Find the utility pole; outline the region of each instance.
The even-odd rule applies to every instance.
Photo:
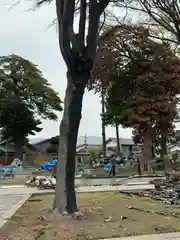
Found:
[[[7,138],[6,145],[6,149],[5,162],[6,166],[8,163],[8,143],[9,145],[8,140]]]
[[[116,134],[117,144],[117,150],[118,156],[120,156],[121,148],[120,149],[120,144],[119,131],[119,126],[117,123],[115,126],[116,130]]]
[[[104,159],[106,156],[106,139],[105,124],[104,118],[105,108],[105,104],[104,93],[103,82],[102,84],[101,99],[102,113],[101,113],[102,129],[102,140],[103,154]]]
[[[86,151],[88,146],[87,140],[87,136],[85,134],[84,139],[84,144]]]

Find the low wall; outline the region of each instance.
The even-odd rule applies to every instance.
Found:
[[[47,161],[51,161],[52,159],[57,157],[57,154],[49,153],[33,153],[29,154],[24,154],[23,158],[23,162],[24,164],[28,164],[30,165],[36,163],[36,164],[40,164]],[[87,164],[90,160],[89,156],[82,156],[82,158],[83,162]],[[78,158],[81,156],[77,155],[76,158],[76,162],[78,162]]]
[[[52,159],[57,157],[57,154],[49,153],[25,153],[27,154],[23,154],[23,158],[22,159],[23,165],[37,165],[37,167],[42,163],[47,161],[51,161]],[[5,154],[0,154],[0,165],[10,165],[14,158],[15,158],[15,154],[13,153],[9,153],[7,157],[6,156]],[[83,163],[85,163],[87,164],[90,160],[89,156],[82,156]],[[77,163],[80,156],[80,155],[77,155],[76,157],[76,161]]]
[[[37,164],[37,165],[47,161],[51,161],[54,158],[58,156],[55,154],[39,153],[35,153],[33,154],[24,154],[23,159],[23,164],[31,165],[31,164],[35,165],[33,164]]]
[[[13,160],[15,156],[13,153],[8,153],[7,157],[6,154],[2,153],[4,154],[0,154],[0,164],[3,165],[10,165]]]

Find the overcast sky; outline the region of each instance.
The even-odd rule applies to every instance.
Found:
[[[55,9],[53,4],[44,7],[34,12],[26,11],[30,5],[29,4],[30,1],[21,0],[20,4],[9,11],[8,6],[13,3],[13,0],[0,0],[0,14],[1,18],[0,25],[0,54],[3,55],[16,54],[28,59],[39,66],[43,72],[45,77],[48,79],[52,86],[59,94],[63,101],[66,84],[66,68],[61,56],[58,46],[57,37],[57,30],[55,26],[50,28],[47,31],[47,26],[52,22],[55,17]],[[101,122],[100,115],[101,107],[99,98],[91,92],[87,92],[84,97],[82,118],[79,132],[79,136],[87,135],[88,136],[101,136]],[[58,122],[46,121],[43,122],[43,131],[37,134],[36,138],[44,138],[53,136],[58,134],[59,130],[59,125],[62,115],[60,112]],[[120,129],[120,137],[131,137],[131,130]],[[111,137],[115,136],[115,132],[114,128],[108,127],[107,130],[107,136]]]

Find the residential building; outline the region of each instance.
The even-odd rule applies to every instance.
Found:
[[[12,164],[11,163],[16,155],[16,151],[14,142],[12,141],[7,142],[6,140],[0,142],[0,165],[8,164]],[[31,144],[27,143],[22,147],[22,153],[25,154],[31,154],[35,152],[36,152],[36,150]]]
[[[82,136],[84,137],[79,137],[78,139],[76,151],[76,158],[77,162],[89,163],[90,161],[90,154],[88,150],[88,148],[99,149],[101,148],[101,138],[99,137],[90,137]],[[39,151],[39,152],[48,154],[50,159],[53,156],[57,156],[59,136],[56,136],[51,138],[45,139],[32,145]]]
[[[135,142],[131,139],[133,138],[119,138],[120,150],[123,156],[124,155],[126,157],[132,156],[134,154],[141,152],[141,146],[134,143]],[[106,147],[108,151],[112,150],[116,150],[117,152],[117,138],[109,138],[107,141]]]

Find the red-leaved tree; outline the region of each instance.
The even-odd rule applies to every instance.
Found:
[[[155,137],[157,131],[160,131],[162,137],[166,139],[170,127],[173,126],[173,122],[177,114],[177,96],[180,92],[180,69],[179,58],[176,57],[168,45],[152,40],[147,29],[140,27],[125,25],[111,27],[113,28],[104,34],[100,42],[100,47],[97,53],[95,65],[92,74],[92,88],[98,91],[101,84],[104,80],[104,85],[107,86],[106,96],[106,101],[107,111],[111,112],[110,117],[114,114],[122,126],[127,127],[132,127],[143,133],[144,149],[142,153],[142,160],[147,167],[147,162],[151,159],[152,151],[152,141]]]

